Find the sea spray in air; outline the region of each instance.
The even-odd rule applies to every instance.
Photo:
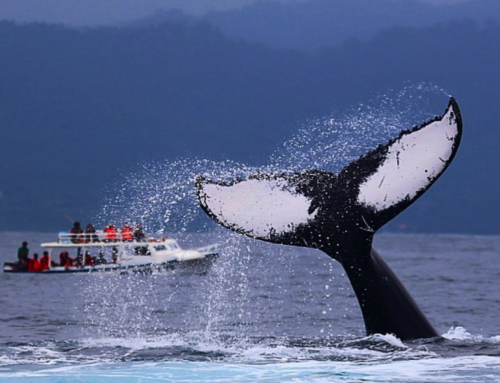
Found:
[[[104,225],[111,221],[120,224],[125,220],[141,222],[148,232],[160,235],[166,233],[205,232],[214,228],[213,223],[203,214],[195,197],[194,180],[200,175],[223,182],[246,177],[258,173],[282,173],[315,169],[337,172],[348,163],[380,144],[385,143],[402,130],[409,129],[418,124],[435,116],[436,110],[440,110],[448,96],[445,91],[429,84],[421,84],[414,86],[408,86],[398,91],[393,91],[378,96],[370,102],[357,106],[342,114],[336,113],[326,117],[310,121],[277,148],[271,156],[267,165],[256,167],[229,160],[225,161],[213,161],[206,159],[181,159],[171,162],[141,164],[137,171],[123,175],[123,180],[109,188],[109,196],[100,213],[95,216],[100,225]]]
[[[409,129],[435,117],[436,111],[440,111],[447,102],[450,96],[442,89],[431,84],[422,83],[417,85],[409,85],[399,90],[394,90],[378,96],[366,103],[357,105],[346,111],[340,112],[333,112],[329,115],[307,121],[302,127],[273,152],[270,161],[270,166],[277,172],[289,172],[316,169],[337,173],[345,166],[360,156],[398,135],[400,131]]]
[[[171,162],[142,164],[139,170],[125,176],[119,187],[113,188],[113,193],[95,220],[104,224],[111,220],[118,224],[125,220],[142,223],[148,233],[159,236],[174,235],[186,248],[216,242],[221,244],[221,256],[209,274],[203,277],[182,278],[172,275],[95,277],[86,287],[89,295],[86,313],[90,327],[104,336],[137,337],[154,332],[158,334],[178,334],[192,331],[207,339],[240,342],[255,334],[248,334],[246,324],[270,319],[278,330],[293,324],[307,323],[308,314],[300,311],[301,304],[321,299],[311,292],[316,290],[314,275],[302,281],[304,292],[302,296],[288,299],[281,280],[285,275],[260,281],[270,289],[268,295],[260,298],[274,300],[272,311],[263,312],[253,309],[248,292],[250,268],[255,268],[255,242],[215,227],[201,211],[195,197],[194,180],[200,174],[212,179],[226,181],[262,172],[287,173],[315,168],[335,172],[360,155],[386,141],[400,131],[432,117],[436,109],[431,100],[446,98],[445,92],[431,85],[424,84],[379,96],[370,102],[356,107],[343,114],[337,114],[310,121],[273,153],[267,166],[254,167],[228,160],[220,162],[203,159],[181,159]],[[320,306],[322,322],[313,324],[320,329],[321,336],[332,336],[342,332],[342,326],[329,320],[333,310],[345,310],[344,317],[346,321],[359,316],[354,301],[352,306],[336,306],[335,295],[353,294],[341,281],[346,278],[330,259],[321,259],[329,279],[324,285],[325,306]],[[295,273],[308,273],[308,270],[296,270],[288,249],[282,246],[264,247],[265,255],[288,270],[292,279]],[[179,301],[182,288],[197,291],[187,300]],[[287,305],[296,305],[298,309],[294,315],[285,314]],[[238,331],[232,332],[230,322],[238,323]],[[158,287],[168,280],[167,290]],[[172,321],[183,325],[171,326]],[[168,320],[175,315],[176,321]]]

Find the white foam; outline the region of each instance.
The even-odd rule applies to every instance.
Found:
[[[441,336],[449,340],[454,340],[472,342],[472,343],[477,342],[496,343],[500,343],[500,335],[495,336],[491,337],[485,337],[481,335],[474,335],[469,332],[464,328],[460,326],[451,327],[449,331]]]
[[[348,382],[383,382],[392,381],[412,383],[420,382],[465,382],[469,383],[499,381],[500,364],[498,358],[489,356],[468,356],[466,357],[426,359],[421,360],[391,361],[384,363],[368,363],[320,361],[302,361],[278,363],[260,363],[254,364],[227,362],[130,362],[80,364],[42,369],[35,371],[0,372],[0,378],[12,380],[27,379],[31,382],[41,382],[56,381],[61,382],[88,381],[111,382],[161,381],[170,382],[229,382],[233,383],[254,382],[293,382],[297,383]]]
[[[369,337],[370,338],[377,341],[382,341],[399,348],[406,349],[408,348],[400,339],[395,336],[391,334],[375,334]]]

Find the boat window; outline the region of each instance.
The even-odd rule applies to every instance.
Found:
[[[166,249],[165,245],[156,245],[158,246],[154,246],[154,249],[157,251],[162,251],[166,250]]]
[[[135,247],[134,250],[136,255],[147,256],[151,255],[151,254],[147,246],[143,246],[139,247]]]

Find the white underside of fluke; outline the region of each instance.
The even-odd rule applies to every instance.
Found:
[[[250,236],[264,239],[268,239],[273,235],[291,232],[300,224],[305,224],[315,216],[316,212],[308,213],[311,202],[307,197],[296,192],[294,187],[290,187],[286,179],[248,179],[229,185],[224,185],[212,183],[203,183],[199,192],[200,199],[223,226],[239,230]]]
[[[451,106],[450,106],[441,120],[435,121],[418,130],[405,134],[390,146],[385,159],[376,172],[360,185],[358,199],[359,203],[379,211],[386,209],[407,198],[413,199],[419,191],[427,187],[438,176],[442,173],[453,153],[453,146],[459,133],[458,125]]]

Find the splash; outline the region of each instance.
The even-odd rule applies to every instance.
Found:
[[[400,131],[410,129],[434,117],[444,110],[450,96],[442,89],[431,84],[422,83],[417,85],[409,85],[398,91],[391,90],[384,94],[379,95],[372,100],[364,104],[360,104],[343,113],[336,113],[320,118],[308,121],[271,156],[271,167],[279,171],[299,171],[311,169],[319,169],[337,173],[346,165],[377,146],[388,141],[398,135]]]
[[[500,344],[500,336],[486,337],[482,335],[476,334],[472,334],[465,329],[465,327],[457,326],[450,328],[448,332],[442,335],[445,339],[453,341],[465,341],[469,343],[485,343]]]
[[[400,131],[410,129],[416,125],[434,117],[443,110],[449,96],[445,91],[431,84],[409,85],[398,91],[391,91],[379,96],[367,103],[358,105],[343,113],[333,113],[328,116],[306,122],[291,138],[285,141],[270,157],[267,165],[258,167],[250,166],[232,160],[220,161],[213,161],[206,159],[180,159],[170,162],[151,162],[140,165],[137,171],[124,175],[124,181],[112,188],[111,197],[106,201],[102,210],[95,219],[103,225],[109,221],[120,222],[125,220],[142,222],[147,231],[160,235],[170,232],[178,233],[203,232],[213,229],[214,225],[202,212],[195,197],[194,181],[199,174],[220,181],[229,181],[239,177],[244,177],[261,172],[270,173],[287,173],[312,169],[320,169],[336,173],[349,163],[361,155],[396,136]]]
[[[183,233],[191,231],[201,231],[205,228],[204,222],[200,223],[201,214],[195,197],[194,182],[197,176],[201,174],[219,179],[230,179],[234,177],[242,177],[253,173],[258,169],[231,161],[216,162],[208,160],[192,159],[181,159],[171,162],[142,164],[138,171],[125,175],[122,183],[113,189],[113,195],[105,204],[101,212],[95,219],[103,225],[109,221],[118,222],[126,221],[141,222],[147,232],[162,235],[168,232]],[[193,225],[197,226],[194,230]]]
[[[245,324],[262,321],[279,333],[286,332],[289,318],[294,317],[294,324],[309,326],[309,314],[300,312],[300,305],[291,311],[285,307],[290,298],[280,278],[292,277],[295,273],[298,254],[283,246],[267,247],[218,227],[202,212],[196,199],[194,181],[199,174],[220,181],[227,181],[261,172],[285,173],[310,169],[318,169],[337,172],[354,159],[397,135],[402,130],[409,129],[433,117],[443,109],[449,96],[441,89],[429,84],[419,84],[388,92],[343,113],[335,113],[306,123],[271,155],[267,166],[255,167],[233,161],[213,161],[206,159],[180,159],[170,162],[151,162],[140,165],[137,171],[125,175],[121,184],[113,188],[113,192],[95,221],[104,224],[111,220],[117,224],[123,221],[140,222],[147,232],[160,236],[172,235],[187,247],[217,242],[221,245],[221,257],[207,277],[179,278],[175,276],[97,276],[85,288],[88,298],[85,310],[88,328],[101,336],[114,336],[122,338],[141,338],[153,333],[157,335],[180,334],[193,329],[200,330],[199,340],[211,338],[213,342],[223,345],[229,342],[245,344],[253,335]],[[328,273],[324,283],[324,293],[319,297],[310,279],[300,281],[305,287],[303,302],[325,301],[320,308],[324,323],[313,325],[321,330],[317,335],[324,337],[334,336],[342,331],[328,319],[332,312],[342,310],[332,297],[352,294],[331,260],[322,260]],[[281,270],[278,276],[263,268],[259,269],[264,276],[260,282],[275,302],[267,312],[260,312],[252,308],[249,286],[257,268],[256,256],[259,252],[266,253]],[[360,316],[354,301],[343,316],[352,320]],[[182,291],[187,289],[197,292],[186,299]]]

